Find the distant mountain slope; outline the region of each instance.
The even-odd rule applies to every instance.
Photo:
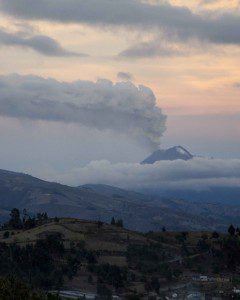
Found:
[[[113,216],[117,218],[122,218],[126,227],[130,229],[139,231],[160,230],[164,226],[173,230],[225,230],[229,223],[240,224],[240,206],[232,206],[194,202],[190,202],[182,200],[169,200],[142,194],[104,185],[87,185],[79,187],[71,187],[38,179],[28,175],[0,170],[0,218],[4,221],[12,208],[26,209],[33,213],[46,211],[52,217],[56,216],[75,217],[88,220],[99,220],[109,222]]]
[[[228,205],[214,201],[197,201],[189,201],[181,199],[180,196],[178,200],[176,195],[171,199],[164,197],[155,196],[150,194],[143,194],[131,191],[126,191],[126,190],[111,186],[98,184],[88,184],[87,187],[102,195],[111,196],[116,198],[131,199],[137,203],[141,202],[150,205],[156,209],[156,213],[154,219],[153,218],[155,226],[159,226],[156,224],[166,224],[167,227],[171,229],[176,230],[192,228],[192,230],[207,230],[215,228],[221,230],[225,230],[227,225],[231,223],[238,224],[240,223],[240,205]],[[158,213],[160,208],[160,214]]]
[[[188,160],[192,159],[194,157],[191,153],[181,146],[176,146],[165,150],[161,149],[154,152],[148,157],[143,161],[142,160],[141,164],[152,164],[156,162],[156,161],[169,160],[178,160],[176,159]]]
[[[110,221],[113,216],[124,219],[125,223],[129,228],[142,230],[152,228],[152,219],[155,213],[154,209],[150,206],[147,206],[134,198],[120,198],[113,196],[109,196],[98,193],[92,189],[87,187],[81,187],[77,188],[44,181],[28,175],[1,170],[0,173],[0,207],[3,211],[2,218],[6,216],[11,208],[16,207],[20,209],[27,208],[30,212],[45,211],[51,216],[60,216],[79,217],[83,219]],[[131,217],[135,213],[134,219]]]
[[[92,190],[99,194],[117,199],[128,199],[134,202],[141,203],[141,202],[145,203],[152,200],[154,198],[153,196],[149,196],[145,194],[139,193],[138,192],[125,190],[117,187],[103,184],[88,184],[78,187],[81,188],[87,188]]]
[[[159,186],[160,187],[145,189],[139,189],[138,192],[143,194],[152,195],[152,197],[162,198],[177,199],[183,199],[189,202],[193,202],[191,201],[198,202],[199,204],[208,203],[217,203],[225,206],[233,205],[240,206],[240,187],[228,187],[224,186],[218,187],[209,187],[208,189],[200,190],[195,190],[186,188],[182,189],[169,189]]]

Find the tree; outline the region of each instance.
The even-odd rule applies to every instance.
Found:
[[[167,231],[165,226],[162,227],[162,232],[166,232]]]
[[[18,209],[17,208],[13,208],[15,209],[12,209],[10,215],[9,226],[16,229],[22,228],[22,222],[20,217],[20,213]]]
[[[9,238],[10,234],[9,231],[5,231],[3,236],[5,240],[6,239]]]
[[[199,239],[198,243],[197,244],[197,248],[201,251],[205,251],[209,250],[209,245],[206,240],[207,239]]]
[[[93,283],[93,279],[92,275],[89,275],[88,278],[88,283],[91,284]]]
[[[23,223],[25,223],[25,221],[29,216],[27,212],[27,210],[25,207],[23,210]]]
[[[208,235],[205,233],[204,232],[201,236],[201,237],[204,241],[208,240]]]
[[[182,274],[182,273],[181,269],[177,268],[173,270],[173,274],[175,278],[179,278]]]
[[[99,220],[97,224],[98,228],[101,228],[103,226],[103,222]]]
[[[43,221],[48,219],[48,216],[46,212],[42,213],[37,213],[37,220],[39,221]]]
[[[146,281],[144,286],[145,290],[149,293],[152,289],[152,286],[150,282],[148,281]]]
[[[116,226],[119,227],[123,228],[123,220],[122,219],[118,219],[116,223]]]
[[[130,294],[126,296],[126,299],[129,300],[138,300],[142,299],[141,295],[135,294]]]
[[[33,296],[32,292],[28,286],[24,283],[15,277],[8,277],[6,278],[1,278],[0,281],[0,291],[1,299],[8,300],[16,300],[14,299],[23,300],[28,300],[33,299],[32,296]],[[37,298],[34,299],[44,299],[39,297]]]
[[[219,238],[219,236],[218,232],[214,231],[212,234],[212,238],[217,239]]]
[[[99,283],[97,285],[97,293],[101,300],[102,299],[108,300],[112,299],[112,294],[111,290],[109,290],[106,286],[106,285]]]
[[[228,233],[232,236],[234,236],[236,231],[234,226],[231,224],[228,229]]]
[[[0,299],[9,300],[60,300],[59,296],[58,295],[48,294],[46,296],[45,292],[37,292],[35,291],[29,286],[24,282],[18,279],[17,277],[13,276],[7,276],[9,277],[0,278]]]
[[[25,219],[24,226],[24,228],[29,229],[34,228],[36,226],[36,222],[35,218],[27,217],[29,218]]]
[[[51,294],[47,294],[47,300],[61,300],[59,296],[57,295]],[[38,298],[36,298],[36,300],[41,300]]]
[[[113,218],[112,216],[111,225],[115,225],[116,223],[114,216]]]
[[[127,278],[127,269],[123,267],[119,267],[115,265],[111,265],[107,263],[108,264],[101,264],[96,267],[99,282],[111,285],[114,286],[117,290],[117,288],[124,287],[124,283],[126,282]]]
[[[153,290],[157,293],[159,293],[160,285],[159,281],[157,277],[152,277],[151,280],[151,285]]]
[[[42,221],[43,217],[44,216],[40,213],[37,213],[37,219],[38,221]]]
[[[183,239],[186,241],[188,236],[188,232],[182,232]]]
[[[48,220],[48,215],[45,211],[43,214],[43,216],[44,220]]]

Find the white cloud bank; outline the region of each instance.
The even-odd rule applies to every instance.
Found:
[[[227,160],[219,159],[195,158],[188,161],[179,160],[173,161],[165,161],[157,162],[152,165],[142,165],[138,163],[122,163],[112,164],[107,161],[93,161],[84,167],[74,169],[61,175],[56,176],[54,179],[72,185],[80,185],[89,183],[94,184],[106,184],[134,190],[143,189],[181,189],[204,190],[213,187],[240,187],[240,159]]]
[[[165,129],[165,124],[166,118],[156,103],[156,99],[151,89],[144,86],[136,86],[129,82],[121,82],[114,84],[110,81],[106,80],[99,80],[96,82],[83,81],[69,82],[60,82],[53,79],[45,79],[40,77],[32,76],[11,75],[9,76],[0,76],[0,116],[22,119],[52,121],[66,123],[73,123],[96,129],[102,131],[106,130],[130,136],[155,148],[160,144],[161,137]]]

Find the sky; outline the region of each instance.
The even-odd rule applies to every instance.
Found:
[[[160,147],[165,148],[180,144],[194,154],[206,157],[208,168],[213,168],[210,158],[214,157],[218,163],[226,168],[226,161],[230,164],[228,168],[237,167],[240,157],[240,0],[76,0],[0,0],[0,157],[0,168],[25,172],[50,180],[58,180],[69,184],[86,183],[94,177],[94,182],[99,182],[99,178],[90,172],[91,176],[81,180],[87,172],[86,168],[94,165],[99,175],[99,162],[104,162],[109,175],[109,163],[115,171],[117,164],[130,164],[119,169],[125,174],[152,152]],[[146,170],[142,167],[138,176],[143,179]],[[235,177],[229,181],[237,183],[239,174],[234,171]],[[152,169],[148,178],[156,177]],[[209,179],[219,177],[215,175]]]

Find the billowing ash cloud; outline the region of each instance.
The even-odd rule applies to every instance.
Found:
[[[229,160],[200,158],[195,158],[188,161],[179,160],[173,161],[163,161],[157,162],[152,165],[143,165],[136,163],[124,163],[112,164],[107,161],[94,161],[82,168],[75,169],[54,178],[62,182],[75,185],[91,183],[106,184],[134,190],[143,189],[183,189],[204,190],[213,187],[240,187],[240,159]]]
[[[143,86],[138,87],[129,82],[121,82],[114,84],[110,81],[106,80],[98,80],[97,82],[79,81],[69,83],[32,76],[9,75],[0,77],[0,115],[5,116],[24,119],[66,122],[71,122],[94,128],[101,130],[109,130],[125,134],[129,134],[138,139],[146,142],[155,148],[159,145],[161,136],[165,130],[165,125],[166,117],[162,114],[161,110],[156,104],[156,99],[151,89]]]
[[[22,34],[16,33],[10,33],[0,28],[0,46],[16,46],[25,48],[29,48],[33,50],[46,56],[59,56],[63,57],[78,56],[85,56],[85,54],[81,54],[69,51],[64,49],[58,42],[51,38],[47,36],[42,35],[38,35],[30,37],[24,37],[20,35]]]
[[[162,31],[170,39],[180,39],[184,41],[194,38],[204,41],[209,41],[214,43],[231,44],[240,44],[240,33],[239,29],[240,23],[240,17],[237,11],[211,15],[207,13],[201,15],[193,12],[189,9],[185,7],[175,6],[165,2],[158,2],[157,6],[140,0],[87,0],[57,0],[40,0],[36,1],[30,0],[0,0],[0,9],[4,12],[8,14],[21,19],[44,20],[71,23],[78,23],[96,26],[127,26],[136,29],[145,30],[151,28]]]
[[[131,73],[127,72],[118,72],[117,77],[119,80],[130,81],[134,80],[133,79],[133,75]]]

